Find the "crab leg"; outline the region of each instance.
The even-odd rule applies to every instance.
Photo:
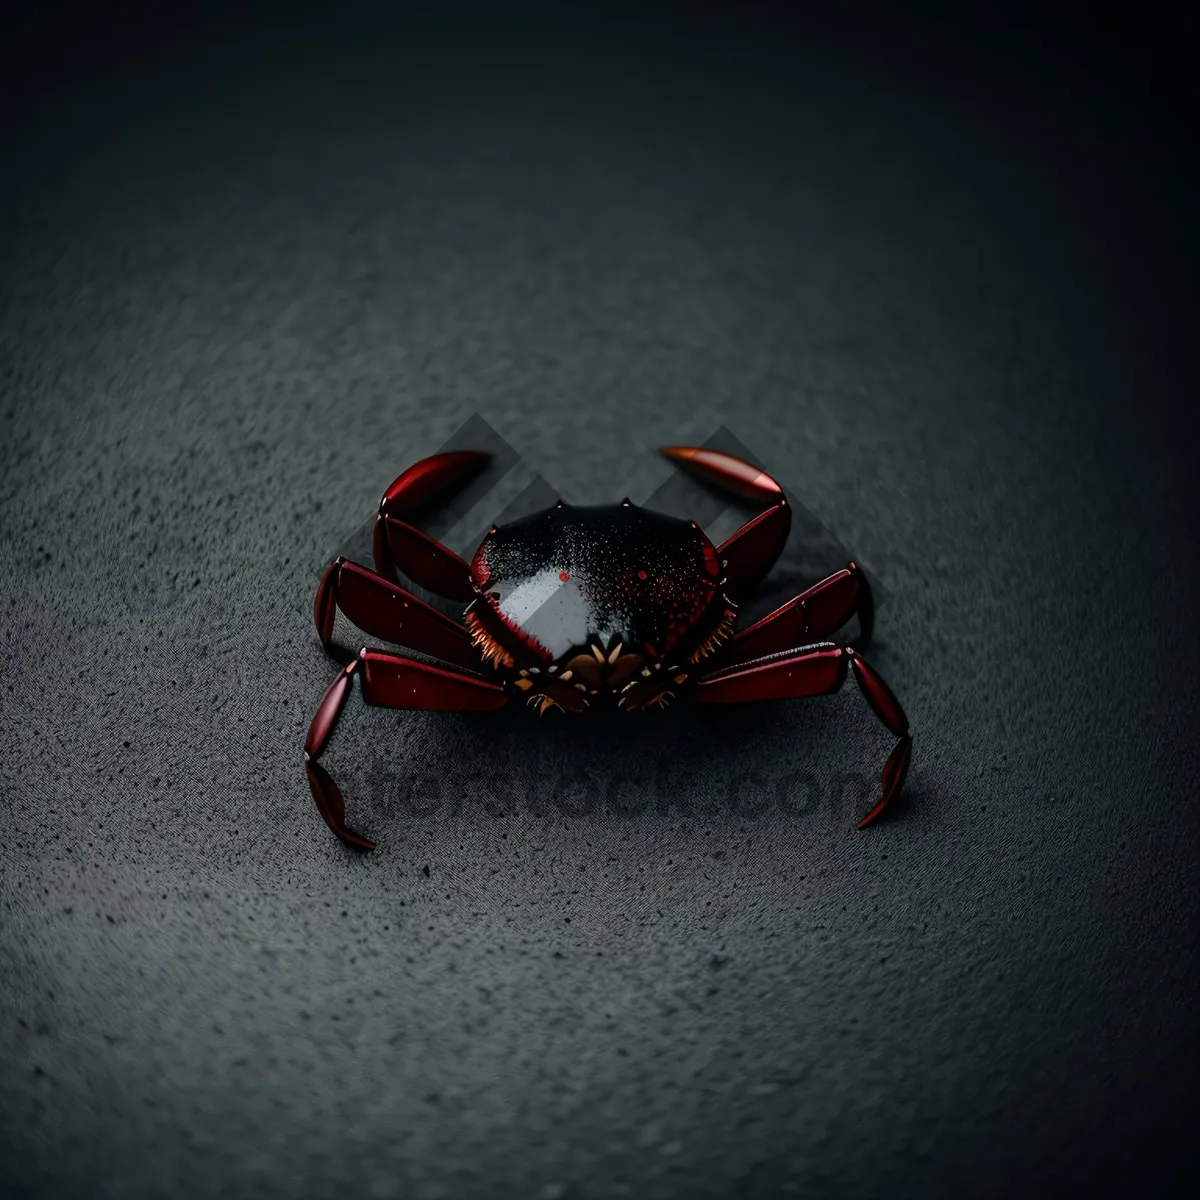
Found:
[[[309,785],[318,809],[332,831],[349,844],[365,849],[375,849],[375,844],[349,828],[345,822],[345,802],[333,779],[318,762],[351,693],[354,676],[359,675],[364,702],[371,705],[399,709],[443,711],[481,711],[498,709],[508,702],[508,692],[502,687],[463,672],[435,667],[395,655],[364,648],[338,675],[328,687],[311,722],[305,741],[305,767]]]
[[[743,498],[771,504],[768,509],[746,523],[718,547],[729,590],[735,593],[744,593],[752,589],[764,578],[779,556],[790,532],[791,510],[779,484],[761,469],[731,455],[699,447],[663,447],[660,452],[697,476]]]
[[[731,641],[724,662],[738,663],[772,654],[817,639],[830,637],[856,613],[862,630],[854,644],[860,647],[868,642],[873,628],[874,604],[869,582],[860,567],[853,563],[816,584],[736,635]]]
[[[336,611],[339,607],[347,618],[370,635],[422,652],[467,669],[480,667],[480,657],[465,626],[426,604],[417,597],[359,564],[338,558],[327,570],[318,588],[314,604],[314,618],[322,642],[328,649],[332,636]]]
[[[862,829],[880,815],[901,788],[911,759],[912,738],[904,711],[883,679],[853,648],[824,643],[802,647],[724,668],[701,680],[696,687],[697,700],[711,703],[734,703],[760,700],[795,698],[828,694],[838,691],[845,681],[848,669],[852,668],[859,687],[876,716],[898,739],[882,770],[880,799],[857,825]]]
[[[381,500],[374,533],[374,561],[379,574],[394,581],[396,566],[421,586],[439,595],[466,602],[473,598],[469,567],[459,556],[436,540],[423,533],[403,518],[461,484],[481,470],[490,460],[490,454],[477,451],[454,451],[428,457],[408,468],[386,490]]]

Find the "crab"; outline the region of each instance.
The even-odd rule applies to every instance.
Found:
[[[867,575],[853,561],[746,628],[737,630],[738,605],[761,582],[777,559],[790,532],[791,509],[778,482],[754,465],[712,449],[676,446],[660,452],[701,479],[757,504],[762,510],[717,547],[695,522],[658,513],[630,502],[599,506],[556,505],[502,526],[492,526],[469,563],[411,523],[415,514],[483,470],[490,456],[478,451],[451,451],[425,458],[402,473],[384,492],[374,524],[374,571],[340,556],[326,570],[315,593],[314,616],[320,640],[329,649],[337,611],[370,635],[424,656],[363,647],[328,686],[308,730],[304,748],[307,779],[320,813],[336,836],[363,850],[376,845],[346,825],[344,798],[319,760],[357,679],[366,704],[398,709],[464,712],[497,710],[519,697],[537,712],[581,713],[609,706],[632,712],[664,707],[685,693],[697,702],[722,704],[816,696],[837,692],[851,672],[871,709],[897,740],[881,772],[881,795],[857,826],[861,830],[880,816],[901,788],[911,760],[912,738],[904,711],[887,684],[860,654],[873,629],[874,605]],[[434,608],[400,585],[397,567],[421,589],[466,606],[459,621]],[[829,640],[857,615],[859,636],[841,643]]]

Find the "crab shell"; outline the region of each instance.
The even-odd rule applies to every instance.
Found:
[[[579,507],[562,503],[509,524],[491,528],[471,561],[471,578],[477,594],[464,616],[478,649],[509,684],[527,695],[543,714],[551,706],[578,713],[593,704],[614,701],[626,710],[667,703],[689,678],[695,663],[715,651],[732,629],[735,607],[725,594],[722,564],[712,543],[697,523],[645,510],[627,500],[618,505]]]

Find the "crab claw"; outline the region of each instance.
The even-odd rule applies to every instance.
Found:
[[[427,457],[405,470],[388,488],[381,499],[374,532],[374,561],[377,573],[393,583],[399,583],[395,571],[397,567],[420,586],[446,598],[467,602],[474,596],[469,567],[458,555],[402,518],[461,485],[482,470],[493,457],[484,451],[451,451]]]
[[[791,529],[791,510],[782,489],[776,480],[756,466],[723,452],[697,447],[662,447],[660,453],[681,465],[685,470],[735,495],[770,506],[742,526],[717,548],[731,594],[746,594],[764,578],[781,553]]]
[[[660,448],[660,453],[681,465],[684,469],[709,482],[750,500],[760,502],[779,503],[783,498],[782,488],[770,475],[749,463],[725,453],[700,447],[669,446]]]
[[[452,451],[434,455],[421,460],[404,471],[384,492],[380,505],[380,513],[395,516],[408,512],[439,496],[482,470],[491,459],[492,455],[481,451]]]

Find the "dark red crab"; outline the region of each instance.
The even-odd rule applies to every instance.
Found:
[[[630,710],[664,706],[686,689],[700,702],[727,703],[823,695],[839,690],[851,669],[872,710],[898,739],[882,770],[882,795],[858,825],[861,830],[884,810],[903,784],[913,746],[906,716],[890,689],[857,650],[871,637],[874,605],[866,576],[853,562],[742,631],[734,633],[738,602],[762,580],[781,552],[791,527],[791,511],[778,484],[755,466],[713,450],[673,446],[662,453],[711,482],[768,507],[716,548],[697,524],[644,509],[627,500],[617,505],[580,507],[561,504],[489,531],[469,565],[405,519],[485,466],[489,456],[474,452],[443,453],[423,460],[401,474],[383,495],[375,525],[374,571],[340,557],[328,568],[316,592],[315,620],[323,644],[330,645],[337,608],[365,632],[439,661],[439,666],[392,652],[364,648],[334,679],[314,716],[305,743],[306,774],[316,803],[331,830],[353,846],[375,847],[345,824],[343,797],[319,760],[357,674],[366,703],[390,708],[453,711],[497,710],[517,694],[543,714],[553,709],[576,713],[607,704]],[[461,622],[447,616],[398,585],[396,566],[419,586],[467,605]],[[861,625],[857,645],[826,641],[856,614]]]

